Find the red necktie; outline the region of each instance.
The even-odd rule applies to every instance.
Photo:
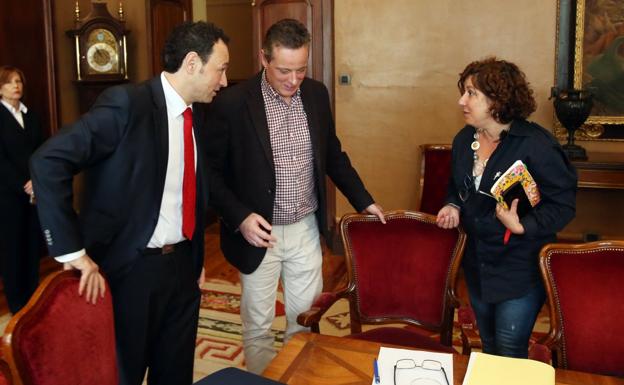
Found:
[[[187,239],[191,240],[195,229],[195,214],[196,192],[196,182],[195,167],[194,150],[192,129],[193,123],[191,108],[187,108],[183,113],[184,121],[184,165],[183,188],[183,200],[182,204],[183,210],[183,223],[182,230],[183,234]]]

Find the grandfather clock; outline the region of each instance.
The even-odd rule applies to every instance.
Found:
[[[108,11],[106,3],[93,1],[91,12],[85,17],[81,19],[79,6],[77,1],[74,12],[74,19],[75,25],[74,29],[66,31],[67,35],[74,40],[76,80],[74,81],[78,89],[80,113],[84,113],[92,106],[98,96],[104,89],[117,84],[128,82],[127,65],[127,48],[126,37],[130,31],[125,28],[125,22],[123,6],[120,1],[118,11],[118,18],[113,17]]]

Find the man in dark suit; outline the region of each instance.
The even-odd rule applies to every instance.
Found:
[[[110,283],[114,305],[120,384],[140,385],[148,368],[148,384],[191,384],[200,296],[198,285],[203,281],[203,219],[207,198],[204,153],[202,106],[196,103],[209,103],[220,88],[227,85],[226,72],[229,59],[226,35],[211,23],[198,22],[179,25],[169,36],[163,51],[164,72],[158,77],[141,84],[112,87],[103,93],[89,112],[45,143],[34,155],[31,161],[32,177],[42,226],[50,254],[67,266],[81,271],[80,293],[94,303],[104,290],[104,280],[98,269],[102,269]],[[84,170],[84,198],[80,213],[76,214],[72,207],[72,177]]]
[[[270,328],[273,319],[277,285],[281,275],[287,318],[286,340],[303,329],[296,324],[297,314],[308,309],[322,288],[322,257],[319,234],[327,229],[325,175],[329,176],[357,210],[374,214],[383,219],[381,208],[376,205],[344,152],[335,133],[327,90],[323,84],[306,77],[310,36],[304,25],[292,19],[284,19],[268,29],[260,55],[265,70],[253,78],[221,93],[211,107],[208,150],[211,194],[211,203],[221,216],[221,246],[227,260],[239,270],[242,286],[241,313],[246,364],[250,371],[260,374],[275,354]]]

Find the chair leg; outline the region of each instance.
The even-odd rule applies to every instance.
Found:
[[[472,350],[472,348],[465,333],[462,331],[461,335],[462,343],[462,355],[470,355]]]
[[[473,310],[468,306],[461,306],[458,311],[458,319],[460,324],[462,343],[462,354],[469,355],[474,347],[480,349],[482,348],[480,337],[477,331],[476,321]]]

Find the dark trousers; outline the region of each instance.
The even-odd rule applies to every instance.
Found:
[[[0,235],[4,252],[2,271],[5,293],[10,311],[15,314],[26,304],[38,286],[39,278],[39,266],[42,244],[42,235],[35,206],[30,204],[28,195],[24,193],[19,195],[10,195],[0,194]]]
[[[186,241],[174,251],[168,254],[150,254],[144,253],[127,274],[120,278],[109,279],[113,297],[120,385],[140,385],[148,368],[148,385],[181,385],[192,384],[195,341],[199,314],[200,292],[197,284],[198,274],[194,266],[190,242]]]
[[[542,285],[537,285],[524,296],[496,303],[486,303],[482,301],[469,290],[470,298],[482,342],[483,353],[520,358],[528,358],[528,343],[538,314],[545,300],[545,291]]]

